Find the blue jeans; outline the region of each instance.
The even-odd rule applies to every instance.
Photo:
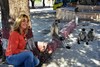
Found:
[[[15,67],[34,67],[38,65],[40,61],[39,60],[39,59],[35,57],[31,51],[24,51],[18,54],[12,55],[7,57],[6,60],[8,63],[9,64],[15,65],[13,66]]]

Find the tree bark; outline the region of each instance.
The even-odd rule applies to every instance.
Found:
[[[43,7],[45,7],[45,0],[43,0]]]
[[[29,16],[30,15],[29,10],[29,5],[28,0],[9,0],[9,5],[10,17],[14,19],[21,14],[25,13],[25,14]]]
[[[7,38],[8,40],[9,33],[8,33],[10,29],[10,24],[8,23],[9,15],[9,7],[8,2],[9,4],[8,0],[0,0],[1,10],[1,17],[2,15],[1,19],[2,27],[3,34],[3,38]]]
[[[35,2],[35,0],[30,0],[32,4],[32,8],[35,8],[34,4]]]

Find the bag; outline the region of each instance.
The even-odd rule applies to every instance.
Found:
[[[34,38],[29,38],[31,39],[28,39],[26,47],[26,49],[30,50],[34,50],[32,49],[36,47],[35,46],[33,39]]]

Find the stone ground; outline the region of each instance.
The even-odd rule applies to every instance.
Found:
[[[68,43],[71,47],[71,49],[67,49],[63,47],[64,48],[57,48],[57,50],[52,54],[52,58],[49,63],[44,63],[42,67],[100,67],[100,22],[99,24],[95,23],[87,22],[88,23],[81,22],[69,36],[69,37],[65,43],[64,46],[67,46]],[[50,33],[49,35],[50,30],[49,32],[51,24],[54,22],[55,18],[55,11],[52,11],[52,8],[47,9],[47,8],[45,9],[39,9],[35,10],[31,9],[30,12],[31,10],[31,17],[32,25],[32,29],[34,36],[34,40],[37,41],[44,41],[49,42],[51,38]],[[89,42],[89,45],[86,45],[86,44],[82,42],[81,44],[77,44],[76,41],[77,34],[79,33],[81,28],[83,28],[84,26],[87,30],[87,32],[90,28],[94,28],[96,33],[96,37],[97,37],[93,42]],[[12,67],[14,66],[3,64],[1,62],[0,67]],[[68,24],[63,21],[60,22],[63,22],[59,24],[60,28],[64,26],[64,24]]]
[[[64,46],[67,46],[68,43],[69,45],[71,48],[71,49],[62,48],[58,48],[54,53],[53,52],[52,59],[49,64],[44,64],[44,67],[100,67],[100,44],[99,46],[100,42],[100,33],[99,28],[100,30],[100,24],[93,23],[89,22],[88,24],[88,21],[86,25],[86,22],[84,25],[84,22],[81,22],[72,33],[72,34],[69,35],[69,37],[65,43]],[[86,28],[86,33],[90,28],[94,28],[95,30],[95,37],[96,37],[94,41],[90,42],[89,41],[89,45],[87,45],[83,42],[80,43],[82,44],[77,44],[76,42],[76,38],[78,34],[78,31],[79,33],[81,28]]]

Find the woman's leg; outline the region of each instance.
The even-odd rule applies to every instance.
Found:
[[[33,59],[32,57],[27,58],[27,60],[25,60],[25,64],[24,62],[25,66],[26,67],[33,67],[38,66],[40,62],[39,59],[34,56],[33,55]]]
[[[34,57],[34,61],[33,61],[35,66],[38,66],[40,62],[38,58],[36,57]]]
[[[14,65],[14,67],[25,67],[24,64],[22,65]]]
[[[7,59],[6,59],[8,63],[16,66],[18,65],[22,65],[24,62],[24,66],[27,67],[34,67],[35,66],[34,57],[33,53],[30,51],[24,51],[24,52],[14,55],[7,57]]]

